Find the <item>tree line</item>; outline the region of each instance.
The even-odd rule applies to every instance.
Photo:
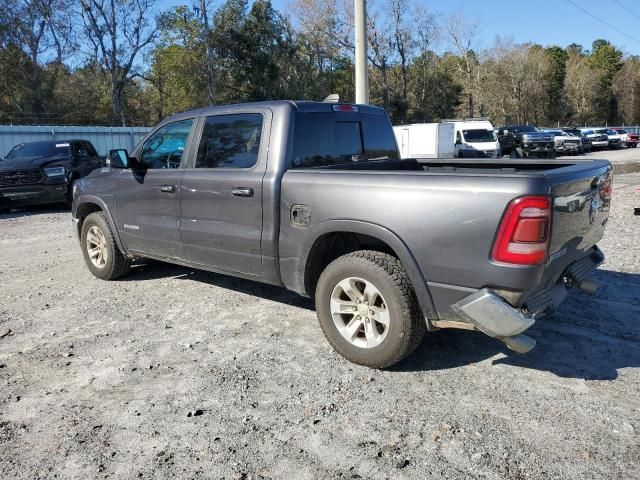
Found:
[[[154,0],[5,0],[6,7],[0,10],[0,124],[152,125],[169,114],[208,105],[276,99],[319,99],[336,92],[346,101],[354,101],[353,16],[351,0],[292,0],[285,13],[275,9],[268,0],[227,0],[214,6],[209,0],[198,0],[160,12]],[[605,39],[596,40],[592,45],[546,46],[530,43],[519,44],[497,36],[490,48],[478,48],[479,27],[460,13],[445,17],[428,10],[418,0],[370,0],[368,18],[370,103],[385,107],[394,123],[431,122],[445,118],[487,116],[496,124],[527,123],[546,125],[640,124],[640,57],[626,55]]]

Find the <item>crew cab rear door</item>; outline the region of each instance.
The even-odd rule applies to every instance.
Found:
[[[236,107],[227,111],[223,110],[202,118],[196,138],[196,153],[182,176],[180,236],[182,244],[182,257],[188,262],[216,269],[254,276],[262,275],[262,261],[261,244],[263,220],[263,207],[262,203],[263,179],[266,169],[271,113],[269,109],[248,107],[240,109]]]

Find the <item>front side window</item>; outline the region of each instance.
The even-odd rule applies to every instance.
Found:
[[[262,114],[231,114],[229,115],[219,115],[207,117],[202,133],[195,164],[195,168],[250,168],[257,164],[261,137],[263,120]]]
[[[79,159],[85,159],[89,157],[89,154],[84,144],[77,142],[79,143],[75,143],[73,148],[74,156]]]
[[[92,144],[89,142],[83,142],[84,147],[85,147],[87,152],[89,156],[94,157],[98,156],[96,151]]]
[[[183,157],[186,143],[193,123],[193,119],[187,119],[165,125],[156,131],[143,145],[140,161],[149,169],[166,169],[179,168]]]

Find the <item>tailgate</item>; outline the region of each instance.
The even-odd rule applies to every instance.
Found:
[[[553,200],[553,207],[549,256],[549,265],[553,271],[561,270],[578,258],[582,256],[602,238],[608,219],[612,186],[612,168],[610,162],[597,160],[581,163],[553,171],[548,174],[551,182],[551,193]]]

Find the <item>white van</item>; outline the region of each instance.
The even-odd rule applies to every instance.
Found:
[[[454,124],[455,130],[455,157],[460,158],[500,158],[502,155],[500,146],[492,124],[487,118],[470,118],[466,119],[445,120],[442,122]]]
[[[421,124],[399,125],[393,127],[400,154],[402,159],[411,158],[419,159],[434,158],[454,158],[454,127],[452,124],[436,123],[423,123]]]

